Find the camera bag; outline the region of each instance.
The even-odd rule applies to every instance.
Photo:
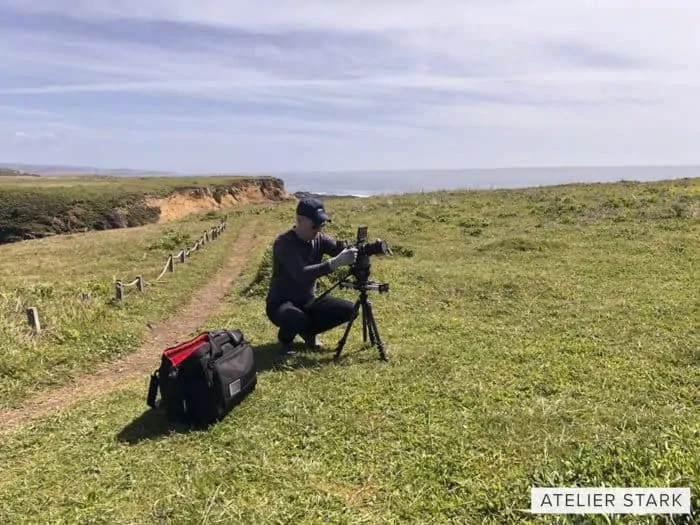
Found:
[[[220,420],[227,414],[255,388],[257,380],[253,349],[240,330],[236,329],[231,330],[222,329],[202,333],[189,340],[166,349],[162,354],[160,367],[151,374],[146,404],[155,410],[158,390],[160,389],[161,399],[158,406],[164,410],[167,418],[171,421],[205,426]]]

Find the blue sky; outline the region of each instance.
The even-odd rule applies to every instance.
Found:
[[[700,163],[699,42],[700,2],[607,2],[594,9],[591,2],[485,1],[361,0],[338,2],[311,0],[196,1],[0,0],[0,161],[121,167],[201,173],[222,172],[275,172],[315,170],[406,169],[568,165],[673,164]]]

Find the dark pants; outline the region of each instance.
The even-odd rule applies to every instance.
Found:
[[[267,304],[266,313],[271,322],[279,328],[278,337],[281,343],[291,343],[297,334],[303,337],[312,336],[329,330],[351,320],[354,313],[354,302],[330,296],[326,296],[316,301],[312,306],[305,310],[289,301],[278,306]]]

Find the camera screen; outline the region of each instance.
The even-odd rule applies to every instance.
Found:
[[[368,227],[366,226],[361,226],[363,227],[358,227],[357,236],[357,242],[358,244],[363,243],[365,242],[367,237]]]

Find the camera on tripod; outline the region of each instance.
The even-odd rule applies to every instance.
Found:
[[[367,241],[367,226],[358,227],[356,243],[349,245],[345,244],[346,247],[354,247],[358,249],[355,263],[351,266],[347,275],[336,284],[343,288],[358,290],[361,294],[355,304],[355,314],[348,324],[338,344],[334,359],[338,359],[345,344],[354,321],[357,316],[361,314],[362,324],[363,342],[378,347],[380,359],[386,361],[387,357],[383,342],[380,337],[371,302],[368,298],[368,291],[377,291],[382,294],[389,291],[389,283],[378,283],[370,280],[370,258],[375,255],[391,255],[391,250],[385,241],[379,240],[369,243]],[[351,276],[355,278],[354,282],[346,279]]]
[[[346,342],[355,319],[359,316],[362,320],[363,342],[378,347],[379,355],[382,360],[386,361],[387,357],[383,342],[380,337],[371,302],[368,298],[368,291],[377,291],[384,294],[389,291],[389,283],[380,283],[370,280],[370,258],[375,255],[391,255],[392,253],[386,241],[378,240],[370,243],[366,241],[368,228],[364,226],[358,228],[356,241],[353,245],[343,241],[337,241],[337,246],[342,249],[352,247],[357,248],[357,257],[346,275],[340,279],[317,298],[313,300],[311,304],[327,295],[338,286],[342,288],[356,290],[361,292],[354,306],[354,313],[338,343],[335,355],[337,361]],[[354,281],[348,280],[350,276],[354,277]]]

